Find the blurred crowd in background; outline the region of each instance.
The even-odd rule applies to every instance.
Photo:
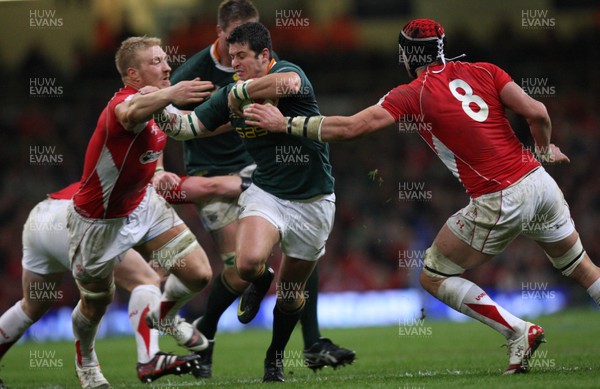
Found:
[[[393,289],[417,286],[418,263],[445,220],[469,201],[463,188],[416,133],[408,133],[392,127],[373,136],[348,143],[331,144],[331,155],[336,184],[337,206],[336,222],[324,256],[319,264],[322,291]],[[48,194],[80,179],[85,149],[99,114],[121,83],[114,65],[114,52],[123,38],[140,33],[124,27],[119,31],[111,30],[100,21],[95,26],[92,48],[76,50],[76,69],[66,71],[47,57],[39,47],[32,46],[17,68],[8,69],[0,60],[1,97],[0,126],[3,140],[0,144],[0,311],[4,311],[20,297],[21,253],[22,226],[31,208]],[[494,37],[483,44],[473,38],[474,30],[447,30],[447,58],[466,53],[464,60],[493,62],[506,70],[518,84],[540,79],[548,87],[535,97],[546,104],[553,122],[553,140],[571,159],[570,165],[545,167],[561,186],[587,251],[596,264],[600,259],[600,240],[596,237],[600,215],[600,122],[600,79],[598,75],[600,25],[584,27],[570,38],[561,37],[554,28],[545,31],[543,39],[530,40],[525,30],[508,26],[498,28]],[[274,48],[280,57],[301,65],[313,83],[323,115],[350,114],[374,103],[394,86],[410,81],[398,59],[397,36],[382,35],[377,38],[389,42],[389,51],[368,51],[351,17],[341,17],[320,28],[286,29],[265,21],[272,34]],[[506,251],[488,264],[465,274],[483,287],[503,289],[520,289],[523,282],[543,282],[571,286],[549,263],[544,254],[533,242],[518,238]],[[215,14],[205,15],[173,28],[163,37],[163,44],[177,49],[177,61],[181,62],[214,41]],[[216,273],[222,266],[211,240],[203,229],[191,205],[176,206],[208,253]],[[183,174],[181,145],[171,140],[167,146],[165,164],[170,170]],[[41,80],[55,80],[55,94],[32,95],[30,85]],[[532,145],[527,126],[522,119],[508,115],[516,132],[526,146]],[[67,280],[62,305],[76,302],[77,289]],[[407,188],[421,191],[420,199],[409,200],[401,192]],[[54,157],[38,163],[31,157],[41,153]],[[200,311],[204,301],[193,301]],[[398,33],[405,21],[398,20]],[[277,266],[277,253],[270,262]]]

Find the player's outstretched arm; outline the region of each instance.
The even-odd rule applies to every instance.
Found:
[[[190,177],[183,181],[181,185],[181,190],[185,193],[188,200],[197,204],[205,202],[217,196],[232,198],[237,198],[246,187],[249,186],[250,181],[244,181],[241,177],[235,176],[216,176],[212,177]]]
[[[170,203],[177,204],[201,204],[216,197],[237,198],[246,189],[251,185],[251,178],[242,178],[238,176],[224,176],[206,177],[186,176],[180,178],[180,183],[176,185],[166,184],[161,184],[155,187],[158,193],[166,200]]]
[[[140,93],[135,94],[132,98],[121,103],[115,108],[116,115],[122,126],[127,130],[133,130],[139,123],[144,123],[151,119],[153,115],[171,104],[178,105],[201,103],[204,99],[210,95],[210,91],[214,87],[212,83],[207,81],[200,81],[197,79],[190,81],[183,81],[172,86],[165,88],[149,92],[145,90]]]
[[[252,99],[267,100],[271,100],[275,101],[280,98],[296,94],[300,92],[302,81],[298,73],[294,72],[283,72],[281,73],[272,73],[256,79],[252,79],[242,82],[238,82],[231,90],[228,95],[228,105],[234,114],[242,116],[240,105],[243,101]]]
[[[377,105],[369,107],[351,116],[340,116],[284,117],[277,108],[269,104],[262,105],[252,104],[245,109],[244,114],[246,124],[263,128],[272,132],[287,133],[324,142],[349,140],[368,135],[372,133],[395,123],[394,118],[384,109]]]
[[[228,123],[221,125],[212,131],[206,128],[202,122],[194,112],[190,114],[183,115],[180,113],[170,112],[164,109],[160,112],[153,115],[156,124],[170,137],[177,140],[183,141],[195,138],[200,138],[218,135],[233,129],[233,127]]]
[[[544,104],[532,98],[524,92],[520,86],[511,81],[505,85],[500,94],[500,99],[505,106],[517,114],[522,116],[526,119],[535,142],[535,154],[544,162],[556,163],[569,162],[569,158],[561,152],[559,148],[550,142],[552,130],[551,121],[546,108]]]

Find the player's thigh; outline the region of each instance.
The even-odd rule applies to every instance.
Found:
[[[264,263],[270,255],[273,247],[279,240],[279,232],[275,224],[264,216],[253,215],[241,218],[237,229],[236,242],[236,263],[240,268],[240,264],[244,264],[248,262],[259,262]]]
[[[579,236],[575,229],[575,226],[570,213],[569,207],[558,185],[554,180],[544,169],[540,168],[532,175],[530,179],[535,188],[532,195],[535,206],[527,217],[523,222],[523,235],[536,241],[543,248],[546,253],[552,257],[557,257],[562,255],[570,249],[576,243]]]
[[[459,255],[454,255],[449,248],[445,249],[450,256],[470,267],[476,266],[485,257],[476,253],[495,255],[501,253],[518,235],[526,233],[525,229],[529,226],[528,221],[534,219],[540,207],[540,197],[539,180],[545,171],[536,169],[511,186],[496,192],[485,194],[471,199],[468,205],[451,216],[445,224],[442,238],[450,243],[452,251],[458,251]],[[453,237],[448,234],[449,230],[465,245],[454,243]],[[466,258],[458,257],[463,254]]]
[[[575,230],[568,236],[558,241],[553,242],[549,242],[537,241],[536,242],[549,256],[556,257],[562,255],[570,249],[577,241],[579,237],[579,233]]]
[[[124,255],[122,260],[114,268],[114,276],[116,286],[121,288],[130,292],[136,287],[140,285],[153,285],[158,287],[160,283],[160,277],[150,266],[139,253],[132,249],[129,249]]]
[[[23,309],[29,318],[35,321],[39,320],[52,306],[56,300],[56,296],[59,296],[60,286],[62,282],[65,272],[61,272],[48,274],[39,274],[23,269],[22,276],[23,300]]]
[[[219,229],[210,231],[211,236],[216,245],[219,252],[221,254],[233,253],[235,250],[235,246],[238,223],[237,219]]]
[[[205,251],[198,243],[194,234],[184,224],[180,224],[173,227],[138,247],[150,259],[156,260],[165,270],[174,274],[187,284],[200,279],[210,278],[213,274]]]
[[[555,242],[537,242],[546,253],[548,258],[556,269],[560,270],[562,274],[569,277],[574,280],[587,290],[594,282],[600,278],[600,268],[594,264],[586,252],[576,230],[574,230],[571,234],[565,238]]]
[[[200,219],[205,229],[211,232],[221,230],[233,222],[237,221],[240,211],[238,204],[238,200],[234,198],[226,198],[218,196],[196,205],[196,209],[200,217]]]
[[[200,290],[209,283],[212,277],[212,269],[205,251],[196,243],[195,248],[179,259],[175,265],[168,270],[183,282],[191,291],[198,291]]]
[[[295,201],[281,200],[281,207],[286,211],[281,228],[282,236],[280,245],[283,253],[290,257],[311,261],[315,261],[325,254],[327,241],[332,229],[335,216],[335,194],[326,194],[314,199],[310,201]]]
[[[475,249],[454,234],[446,223],[440,230],[434,241],[434,244],[442,255],[453,263],[465,269],[472,269],[490,260],[495,255],[491,254],[486,254]]]
[[[76,212],[71,204],[68,210],[68,223],[69,255],[72,273],[79,286],[90,284],[97,286],[106,285],[108,289],[113,287],[113,268],[121,259],[123,253],[133,245],[128,234],[121,233],[123,226],[126,222],[125,218],[105,219],[94,219],[84,218]]]

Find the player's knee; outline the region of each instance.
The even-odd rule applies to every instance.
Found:
[[[198,266],[194,268],[195,272],[195,279],[199,282],[203,284],[203,287],[209,283],[212,280],[213,274],[212,270],[210,266]]]
[[[76,283],[79,289],[81,298],[86,306],[95,311],[100,311],[107,306],[112,302],[114,297],[115,285],[113,279],[106,287],[93,288],[98,290],[92,290],[86,285],[84,286],[80,281],[76,280]]]
[[[241,257],[236,259],[236,265],[237,271],[241,279],[247,281],[251,281],[260,275],[261,271],[264,267],[264,262],[263,260],[250,257]]]
[[[571,276],[574,270],[578,267],[585,257],[586,253],[584,249],[580,239],[578,238],[571,248],[567,250],[564,254],[555,257],[551,256],[546,253],[547,256],[555,268],[561,271],[562,274],[566,276]]]
[[[178,278],[193,292],[197,292],[203,289],[211,280],[213,276],[212,270],[209,265],[207,267],[203,264],[197,263],[191,266],[189,261],[187,266],[184,268],[179,268],[171,272]]]
[[[435,244],[432,244],[432,246],[426,250],[423,263],[423,268],[420,275],[419,280],[424,289],[430,293],[435,295],[439,286],[446,278],[454,276],[459,276],[466,270],[453,262],[441,252]]]

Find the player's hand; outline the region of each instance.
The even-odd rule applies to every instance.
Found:
[[[250,104],[244,111],[244,117],[247,125],[259,127],[267,130],[271,132],[283,133],[286,132],[287,125],[282,114],[279,109],[271,104]]]
[[[197,103],[197,104],[201,103],[210,96],[212,91],[214,88],[214,84],[209,81],[202,81],[198,78],[194,79],[195,80],[182,81],[170,87],[170,94],[172,105],[185,105]]]
[[[228,106],[233,115],[240,117],[243,117],[243,113],[241,107],[241,101],[236,98],[233,92],[233,89],[231,89],[228,95]],[[239,80],[237,84],[244,82],[240,80]]]
[[[554,143],[550,143],[550,149],[552,152],[553,159],[553,163],[568,163],[572,161],[561,151],[560,150]]]
[[[170,190],[174,190],[181,182],[181,178],[177,174],[169,172],[163,171],[159,171],[154,174],[152,180],[152,184],[155,189],[158,193],[162,193],[166,192]]]
[[[535,153],[538,160],[543,163],[550,164],[554,164],[569,163],[570,159],[563,153],[561,151],[557,146],[550,143],[548,147],[542,147],[538,148],[536,145]]]

